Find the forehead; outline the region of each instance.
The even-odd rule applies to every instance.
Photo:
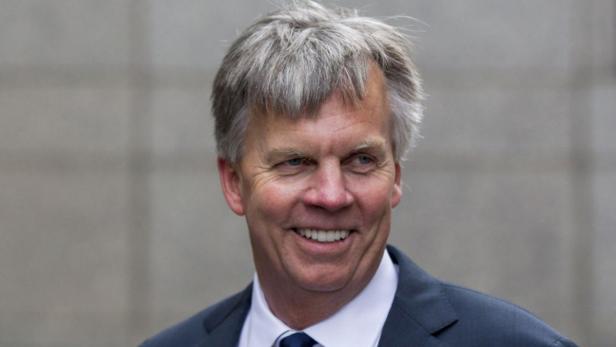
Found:
[[[344,93],[337,91],[333,93],[321,104],[316,112],[296,115],[279,114],[272,112],[253,110],[250,115],[246,137],[247,143],[251,135],[262,141],[281,134],[295,132],[299,135],[305,133],[318,133],[322,135],[328,133],[332,136],[350,126],[365,123],[382,129],[390,127],[390,113],[386,87],[382,71],[377,66],[372,66],[367,77],[362,97],[352,101],[344,97]]]

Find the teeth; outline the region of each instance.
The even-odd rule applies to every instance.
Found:
[[[328,230],[306,229],[297,229],[298,233],[305,238],[325,243],[338,241],[347,238],[349,234],[349,230]]]

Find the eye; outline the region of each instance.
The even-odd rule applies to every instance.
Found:
[[[287,159],[275,165],[276,170],[283,175],[292,175],[297,174],[307,169],[312,163],[310,159],[305,157],[292,157],[294,158]]]
[[[356,160],[359,164],[364,165],[372,164],[374,161],[374,159],[370,156],[364,154],[360,154],[356,156]]]
[[[359,153],[352,156],[347,163],[347,167],[348,166],[352,172],[359,173],[364,174],[362,173],[367,173],[371,171],[375,168],[377,163],[375,158],[371,155],[363,153]]]
[[[301,165],[305,162],[305,158],[301,158],[297,157],[299,158],[294,158],[287,160],[282,164],[285,164],[291,166],[297,166]]]

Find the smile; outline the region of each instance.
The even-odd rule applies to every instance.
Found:
[[[325,243],[338,241],[343,240],[347,238],[350,232],[349,230],[331,230],[309,229],[294,229],[297,233],[307,239]]]

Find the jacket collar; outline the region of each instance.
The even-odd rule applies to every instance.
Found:
[[[433,335],[457,322],[457,316],[442,290],[440,282],[421,269],[405,255],[393,246],[388,246],[387,249],[394,263],[398,265],[399,271],[399,280],[395,298],[383,329],[379,346],[407,346],[410,340],[416,346],[443,346]]]
[[[415,346],[435,347],[444,345],[433,335],[454,324],[457,320],[457,316],[442,290],[440,282],[421,269],[399,250],[392,246],[387,246],[387,250],[393,261],[398,267],[399,271],[398,285],[393,303],[383,328],[379,345],[384,347],[407,346],[411,340]],[[227,300],[211,308],[209,313],[203,322],[206,333],[206,338],[195,346],[236,346],[251,303],[252,283],[246,289]]]
[[[206,334],[205,338],[195,346],[237,346],[242,327],[251,305],[252,283],[249,286],[239,293],[211,308],[209,313],[204,320],[203,324]]]

